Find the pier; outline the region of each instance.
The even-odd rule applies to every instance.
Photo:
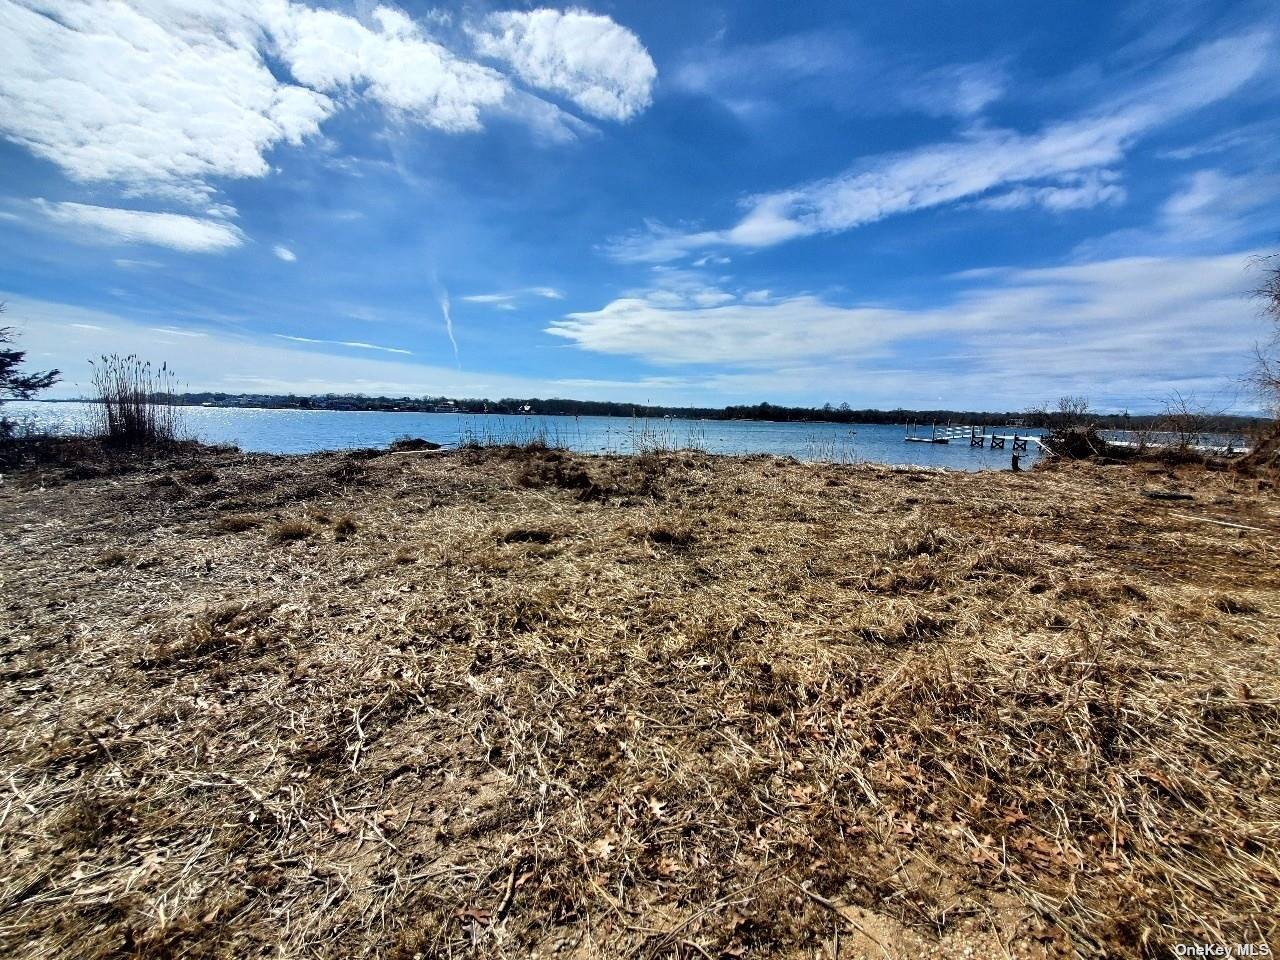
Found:
[[[1027,452],[1029,443],[1033,443],[1040,449],[1044,445],[1038,436],[1019,432],[1015,426],[1013,433],[998,433],[999,428],[970,425],[944,425],[931,424],[926,430],[922,425],[908,424],[905,442],[942,444],[967,443],[972,448],[1005,449],[1008,443],[1013,452]]]

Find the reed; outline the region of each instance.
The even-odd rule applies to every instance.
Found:
[[[180,420],[176,403],[176,375],[164,362],[158,368],[132,354],[126,356],[102,355],[98,361],[91,361],[92,369],[93,400],[97,405],[94,433],[99,440],[112,446],[132,448],[167,446],[180,439]]]

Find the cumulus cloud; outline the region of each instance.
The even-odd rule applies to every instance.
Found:
[[[297,258],[296,254],[288,248],[282,245],[275,245],[273,248],[273,254],[282,261],[291,263],[296,262]]]
[[[78,232],[104,242],[149,244],[191,253],[217,253],[240,246],[245,240],[243,232],[236,226],[221,220],[209,219],[186,215],[104,207],[71,202],[51,202],[37,198],[34,202],[38,211],[52,223],[76,228]],[[131,265],[136,261],[124,261]]]
[[[1,0],[0,19],[0,132],[80,181],[115,181],[138,191],[148,190],[191,201],[210,195],[210,177],[260,177],[269,170],[263,152],[281,142],[297,142],[314,133],[336,106],[329,98],[313,90],[276,81],[258,50],[259,34],[253,22],[215,4],[203,15],[198,8],[158,2],[136,7],[121,3],[66,2],[54,5]]]
[[[1228,96],[1257,75],[1271,53],[1271,35],[1259,32],[1209,42],[1168,66],[1164,72],[1081,117],[1051,124],[1032,134],[981,128],[964,139],[868,159],[843,174],[748,198],[740,221],[727,229],[690,231],[648,224],[644,230],[617,238],[605,247],[607,253],[621,262],[663,262],[712,246],[767,247],[796,238],[843,231],[895,215],[975,198],[1001,188],[1032,183],[1039,192],[1011,196],[1009,203],[1034,202],[1059,209],[1118,199],[1118,186],[1104,182],[1101,172],[1114,167],[1141,136],[1169,121]]]
[[[479,53],[510,65],[518,77],[531,86],[564,96],[593,117],[620,121],[627,120],[644,109],[651,103],[651,90],[658,71],[645,48],[634,34],[607,17],[578,10],[562,12],[547,8],[526,12],[502,12],[491,14],[471,33]]]
[[[455,53],[407,15],[380,5],[363,17],[286,0],[229,0],[201,5],[184,0],[136,0],[108,3],[86,0],[0,0],[0,134],[52,163],[77,182],[117,184],[125,196],[148,196],[191,205],[207,205],[221,179],[258,178],[270,172],[269,153],[282,144],[299,144],[319,134],[322,124],[342,107],[361,100],[377,104],[401,120],[453,133],[481,130],[485,111],[517,117],[547,139],[566,140],[592,128],[554,105],[516,88],[504,73]],[[654,68],[638,39],[605,16],[537,10],[530,14],[494,14],[477,36],[493,58],[509,63],[526,82],[561,93],[595,116],[623,120],[647,106]]]
[[[427,35],[407,16],[384,6],[374,9],[371,27],[346,14],[289,3],[267,21],[277,49],[295,78],[307,87],[334,94],[356,91],[425,125],[452,132],[472,131],[481,128],[480,111],[503,101],[509,87],[499,72],[459,57]]]

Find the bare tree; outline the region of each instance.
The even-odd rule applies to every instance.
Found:
[[[1215,422],[1225,414],[1224,410],[1212,410],[1193,396],[1185,395],[1175,389],[1163,402],[1163,411],[1158,423],[1158,430],[1167,437],[1167,444],[1182,453],[1206,442]]]
[[[1089,400],[1083,396],[1064,396],[1059,398],[1055,417],[1055,425],[1061,428],[1070,429],[1083,426],[1088,419],[1089,411]]]
[[[1280,418],[1280,253],[1267,257],[1258,258],[1255,262],[1264,269],[1262,284],[1254,291],[1254,296],[1262,303],[1263,311],[1271,318],[1273,325],[1271,339],[1256,348],[1256,359],[1250,380],[1273,417]]]

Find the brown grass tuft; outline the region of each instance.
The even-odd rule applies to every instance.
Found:
[[[269,532],[269,539],[275,542],[282,543],[302,540],[312,537],[317,532],[315,526],[308,521],[295,519],[283,521],[275,525]]]
[[[258,528],[265,522],[262,517],[246,514],[234,514],[218,518],[214,524],[215,529],[224,533],[239,533]]]

